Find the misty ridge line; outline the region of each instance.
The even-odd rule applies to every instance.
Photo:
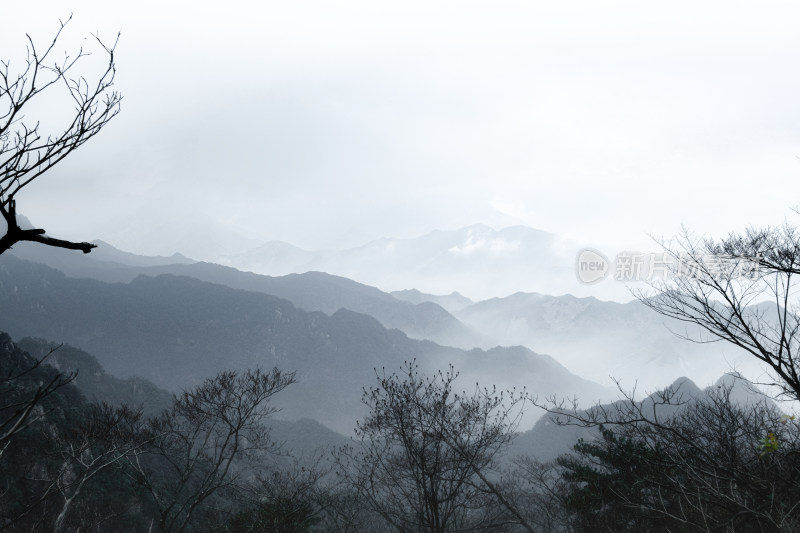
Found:
[[[574,373],[610,387],[614,386],[611,376],[653,391],[683,376],[688,376],[702,384],[710,384],[734,366],[751,370],[753,361],[720,345],[699,347],[675,337],[663,319],[642,306],[640,302],[619,303],[599,300],[595,297],[553,296],[532,292],[515,292],[505,297],[496,297],[476,302],[457,294],[438,296],[414,289],[388,293],[346,277],[316,272],[278,276],[263,276],[209,263],[195,263],[181,256],[149,258],[119,251],[110,246],[97,248],[91,256],[47,256],[49,250],[32,246],[16,251],[20,257],[50,265],[74,277],[88,277],[111,282],[129,282],[139,275],[178,274],[241,289],[260,292],[284,298],[305,311],[322,311],[330,316],[341,308],[365,314],[377,319],[383,327],[397,329],[414,339],[431,340],[441,345],[465,349],[520,345],[539,353],[550,354]],[[454,234],[463,243],[463,233],[435,232],[437,239],[444,237],[445,246],[452,247]],[[517,230],[526,236],[527,229]],[[444,248],[439,241],[436,250]]]

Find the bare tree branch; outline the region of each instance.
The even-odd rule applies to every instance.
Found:
[[[15,200],[19,192],[101,131],[120,112],[121,94],[113,90],[114,80],[116,74],[115,55],[119,34],[111,45],[107,45],[95,34],[94,39],[107,58],[104,67],[94,80],[73,73],[91,53],[81,48],[73,55],[66,53],[59,61],[54,58],[59,40],[71,18],[63,21],[49,45],[42,49],[37,47],[29,34],[26,58],[19,70],[13,71],[11,60],[0,60],[0,210],[7,225],[6,233],[0,240],[0,255],[19,241],[30,241],[56,247],[79,250],[88,253],[96,246],[88,243],[75,243],[46,236],[42,229],[22,230],[17,222]],[[50,133],[41,131],[41,122],[24,116],[24,111],[29,110],[42,94],[57,94],[59,88],[74,103],[74,115],[62,128]]]
[[[254,452],[275,452],[276,448],[263,421],[277,410],[270,402],[273,396],[295,382],[295,374],[283,372],[276,368],[268,373],[258,369],[241,372],[228,371],[206,380],[199,386],[177,396],[173,407],[149,422],[149,431],[154,435],[148,448],[128,459],[138,480],[149,494],[159,511],[159,526],[163,532],[182,532],[188,527],[192,516],[201,504],[220,489],[237,484],[239,472],[235,471],[234,462]]]

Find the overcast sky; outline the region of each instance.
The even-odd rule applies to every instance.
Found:
[[[383,236],[406,237],[480,222],[498,228],[519,223],[565,236],[608,251],[647,247],[648,234],[672,235],[684,225],[715,236],[751,224],[781,223],[800,199],[800,6],[795,2],[666,2],[570,2],[366,1],[166,2],[128,2],[48,1],[4,3],[0,9],[0,57],[20,57],[26,31],[40,44],[52,37],[60,19],[75,13],[64,45],[71,46],[93,31],[110,41],[119,29],[117,88],[125,95],[121,113],[102,134],[19,196],[20,210],[55,236],[82,240],[100,238],[129,251],[161,254],[199,249],[202,241],[233,250],[273,238],[308,248],[350,247]]]

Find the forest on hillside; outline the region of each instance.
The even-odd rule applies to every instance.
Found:
[[[590,438],[583,438],[552,461],[537,461],[534,453],[509,455],[521,412],[537,400],[527,395],[477,387],[470,393],[461,391],[454,368],[427,376],[412,362],[365,385],[363,400],[369,412],[356,426],[353,440],[333,440],[307,433],[291,434],[273,426],[273,400],[295,383],[295,375],[277,369],[222,373],[173,396],[140,379],[120,380],[107,375],[83,352],[31,338],[16,344],[4,333],[0,339],[0,473],[0,520],[5,531],[309,532],[314,531],[703,531],[710,527],[726,531],[790,531],[797,527],[796,506],[800,481],[796,458],[800,450],[797,422],[750,388],[744,396],[736,381],[702,391],[682,382],[642,400],[629,399],[569,414],[571,422],[594,428]],[[76,364],[93,371],[94,377],[70,370]],[[292,449],[292,444],[315,438],[313,445]],[[59,351],[75,352],[59,359]]]

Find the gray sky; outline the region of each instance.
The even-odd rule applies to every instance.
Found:
[[[648,247],[648,234],[672,235],[684,224],[700,232],[718,235],[751,224],[780,223],[800,201],[800,6],[794,2],[630,2],[419,2],[228,1],[214,3],[147,1],[124,3],[73,1],[67,46],[94,31],[109,39],[120,29],[117,88],[124,93],[123,111],[102,134],[19,196],[20,210],[53,235],[81,240],[101,238],[130,251],[162,254],[204,247],[229,252],[272,238],[308,248],[346,247],[384,236],[405,237],[482,222],[497,227],[518,223],[559,234],[608,251]],[[43,43],[69,13],[60,1],[40,1],[0,6],[0,56],[20,57],[25,31]]]

